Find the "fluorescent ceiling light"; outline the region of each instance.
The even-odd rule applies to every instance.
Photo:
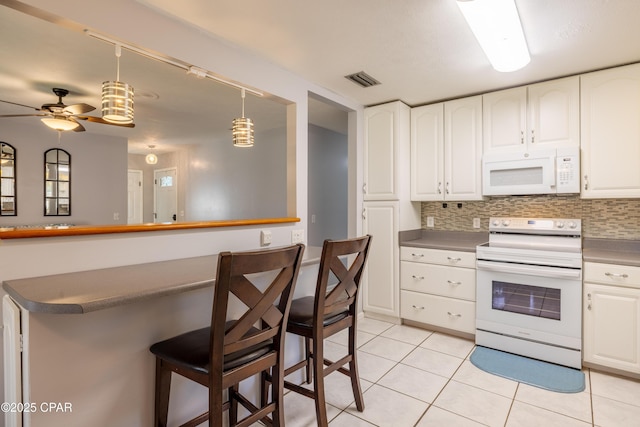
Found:
[[[515,0],[457,0],[457,4],[471,29],[494,69],[501,72],[509,72],[518,70],[530,62],[530,57],[523,32],[517,9],[515,5]]]

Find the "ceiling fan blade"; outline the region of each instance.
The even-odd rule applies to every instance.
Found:
[[[48,116],[48,114],[14,114],[10,115],[0,115],[0,117],[35,117]]]
[[[41,109],[39,108],[34,107],[18,103],[2,100],[0,100],[0,102],[6,103],[10,104],[24,107],[36,110],[37,111],[41,111]]]
[[[67,120],[72,121],[78,125],[77,127],[72,130],[75,132],[84,132],[85,130],[84,126],[72,118],[68,118]]]
[[[87,120],[91,122],[104,124],[123,127],[134,128],[135,124],[134,123],[126,124],[111,123],[99,117],[87,116],[75,116],[76,119]]]
[[[71,114],[74,115],[82,114],[95,110],[95,107],[92,106],[87,104],[81,103],[79,104],[75,104],[68,106],[64,107],[63,111]]]

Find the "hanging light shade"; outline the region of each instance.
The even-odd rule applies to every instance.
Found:
[[[234,146],[239,147],[252,147],[254,144],[254,134],[253,123],[251,119],[244,117],[244,110],[245,88],[241,89],[242,105],[242,118],[235,118],[232,122],[232,137]]]
[[[80,124],[63,116],[58,117],[57,115],[53,117],[45,117],[40,120],[47,126],[55,130],[60,131],[68,131],[76,129]]]
[[[121,54],[121,49],[120,45],[116,44],[117,70],[116,81],[105,81],[102,85],[102,118],[107,122],[119,124],[128,124],[133,122],[134,116],[134,89],[131,85],[119,81],[119,62]]]

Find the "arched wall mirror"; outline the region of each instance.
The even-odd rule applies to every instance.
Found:
[[[44,216],[67,216],[71,215],[71,155],[66,151],[62,149],[50,149],[45,152],[44,157],[44,173],[45,179]],[[99,197],[99,193],[95,196]]]
[[[183,70],[123,49],[120,59],[120,79],[135,88],[135,128],[131,129],[80,120],[85,132],[64,131],[59,134],[42,123],[39,117],[0,117],[0,139],[9,140],[20,153],[20,177],[16,182],[13,203],[14,215],[16,210],[15,193],[21,194],[19,216],[3,216],[0,226],[38,225],[52,222],[42,210],[42,153],[53,145],[73,156],[73,185],[70,190],[73,206],[64,222],[79,225],[105,225],[128,224],[130,189],[129,170],[140,171],[143,194],[138,199],[142,213],[135,222],[154,223],[154,170],[176,167],[178,177],[176,221],[181,222],[294,216],[288,209],[288,200],[295,196],[287,186],[287,176],[293,168],[287,161],[287,151],[293,145],[287,139],[287,111],[295,107],[288,101],[266,93],[261,97],[246,93],[245,114],[254,122],[255,144],[252,148],[237,148],[232,145],[231,128],[233,119],[241,116],[242,103],[240,89],[206,79],[199,79]],[[113,45],[86,35],[81,31],[69,29],[4,6],[0,6],[0,57],[8,59],[0,62],[0,99],[8,102],[0,102],[0,116],[38,114],[42,105],[59,102],[52,88],[63,88],[69,91],[62,100],[65,105],[84,103],[98,108],[85,115],[100,117],[101,82],[115,79],[116,59]],[[144,157],[151,152],[150,144],[158,158],[157,164],[147,164]]]
[[[5,142],[0,142],[0,216],[17,216],[16,191],[16,149],[11,145]]]

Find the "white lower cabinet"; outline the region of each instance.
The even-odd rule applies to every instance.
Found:
[[[465,252],[409,247],[400,247],[400,258],[401,318],[452,330],[471,334],[475,334],[475,295],[476,285],[475,252]]]
[[[584,274],[584,353],[584,361],[599,365],[632,373],[640,373],[640,267],[595,263],[585,263]]]

